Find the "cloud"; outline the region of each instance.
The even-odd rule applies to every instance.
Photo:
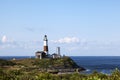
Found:
[[[7,38],[6,35],[4,35],[1,40],[2,44],[3,43],[7,42]]]
[[[4,35],[3,35],[0,42],[0,49],[10,48],[14,48],[18,46],[18,43],[6,37],[8,36]]]
[[[54,45],[58,45],[64,47],[64,49],[67,51],[71,51],[69,52],[74,51],[78,51],[82,49],[87,50],[88,46],[88,41],[85,39],[80,39],[76,37],[63,37],[65,38],[61,38],[57,40],[52,40],[53,43],[58,43],[56,44],[52,44]]]
[[[41,47],[39,46],[43,44],[41,43],[43,42],[37,41],[26,41],[28,42],[23,41],[19,41],[13,40],[9,38],[5,35],[3,35],[0,41],[0,49],[13,49],[11,48],[18,49],[35,49],[33,48],[37,49]],[[42,46],[42,47],[43,47],[44,46]]]
[[[110,41],[106,40],[92,40],[80,39],[76,37],[63,37],[65,38],[61,38],[57,40],[52,40],[53,43],[57,43],[52,45],[59,45],[59,46],[64,48],[66,52],[67,51],[68,51],[72,53],[72,52],[76,52],[89,51],[98,51],[107,50],[105,51],[112,50],[120,50],[120,41],[118,41],[120,40],[116,41],[111,40],[113,41],[108,40]],[[67,44],[64,44],[65,43]]]
[[[56,40],[52,40],[52,42],[57,43],[76,43],[80,42],[79,38],[75,37],[66,37]]]

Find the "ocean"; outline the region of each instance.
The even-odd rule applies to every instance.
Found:
[[[71,57],[78,65],[84,67],[86,69],[85,73],[92,73],[93,71],[102,72],[100,73],[111,74],[109,73],[113,72],[113,70],[118,69],[120,69],[120,56],[83,56],[85,57],[81,56],[73,56],[75,57]]]
[[[97,71],[102,73],[109,74],[114,70],[117,68],[120,69],[120,56],[70,56],[78,65],[85,68],[87,70],[82,73],[87,73],[88,74],[94,72],[92,71]],[[2,59],[10,60],[14,58],[19,59],[30,58],[34,58],[34,56],[0,56],[1,60]]]

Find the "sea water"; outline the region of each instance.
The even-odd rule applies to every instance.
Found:
[[[117,69],[115,68],[120,69],[120,56],[72,56],[71,58],[80,66],[84,67],[86,69],[85,73],[91,73],[95,71],[107,74],[111,74],[109,73],[113,72],[113,70]]]

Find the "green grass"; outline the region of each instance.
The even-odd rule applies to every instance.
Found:
[[[112,72],[111,71],[111,75],[104,74],[102,73],[94,72],[90,74],[82,74],[78,73],[68,74],[53,74],[45,72],[42,73],[37,71],[32,71],[29,73],[25,73],[25,71],[17,70],[3,71],[5,70],[0,69],[0,80],[120,80],[120,71],[117,69]]]

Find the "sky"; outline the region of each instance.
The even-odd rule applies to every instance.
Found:
[[[42,51],[43,49],[43,41],[44,35],[47,35],[48,39],[49,47],[49,53],[52,54],[56,52],[56,47],[60,46],[61,50],[61,55],[74,56],[120,56],[120,0],[0,0],[0,56],[34,56],[36,51]]]

